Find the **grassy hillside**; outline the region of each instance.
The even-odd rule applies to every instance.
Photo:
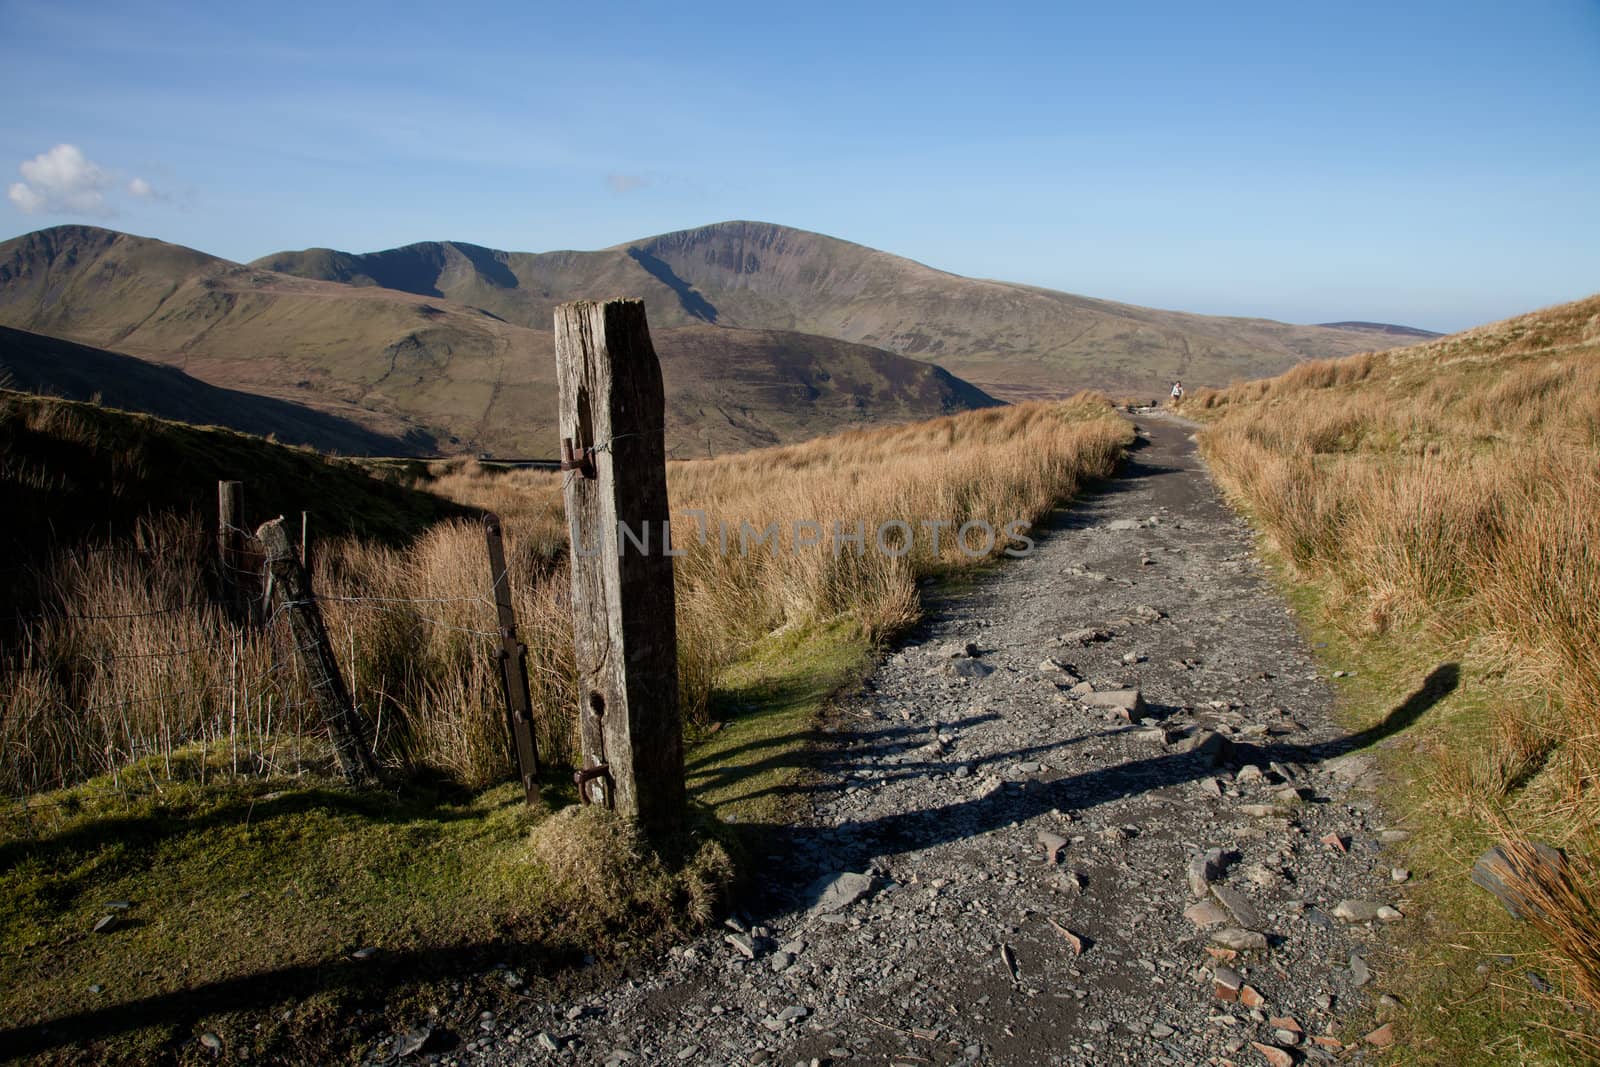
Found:
[[[628,293],[645,299],[653,324],[704,323],[735,327],[791,330],[868,344],[937,364],[1006,400],[1031,395],[1062,396],[1081,388],[1161,394],[1173,378],[1213,385],[1285,369],[1301,359],[1335,356],[1397,343],[1386,325],[1343,323],[1336,327],[1296,326],[1261,319],[1223,318],[1149,309],[1004,282],[965,278],[835,238],[767,223],[726,222],[591,252],[509,253],[453,242],[431,242],[361,256],[321,249],[268,255],[254,264],[265,269],[448,298],[520,323],[546,323],[556,301]]]
[[[1441,665],[1459,674],[1460,684],[1392,744],[1390,802],[1415,833],[1403,857],[1431,911],[1406,966],[1409,1060],[1427,1063],[1506,1063],[1553,1063],[1587,1059],[1600,1051],[1593,1011],[1600,1004],[1600,614],[1600,295],[1404,349],[1305,365],[1281,377],[1192,395],[1184,407],[1210,422],[1200,441],[1221,483],[1267,533],[1309,621],[1329,646],[1330,662],[1351,672],[1345,705],[1355,727],[1374,722]],[[1540,839],[1567,850],[1566,874],[1544,894],[1531,923],[1518,923],[1466,878],[1474,859],[1492,843]]]
[[[23,330],[0,327],[0,388],[95,403],[197,425],[216,425],[294,445],[304,445],[342,454],[399,456],[437,454],[437,444],[430,437],[397,424],[395,433],[381,434],[362,424],[371,416],[342,404],[330,404],[324,409],[208,384],[172,367]]]
[[[534,456],[553,454],[555,435],[553,340],[549,313],[520,325],[437,296],[311,280],[240,265],[144,238],[87,227],[59,227],[0,243],[0,323],[171,365],[208,384],[318,408],[383,437],[436,441],[439,451]],[[980,392],[927,365],[836,340],[791,333],[669,328],[673,323],[652,322],[667,388],[669,448],[681,456],[790,441],[847,426],[926,417],[993,403]],[[317,441],[324,448],[341,447],[342,435]],[[627,295],[620,286],[599,296]]]
[[[461,507],[428,493],[371,477],[357,465],[226,429],[198,427],[85,403],[0,389],[0,514],[29,517],[29,522],[8,524],[0,540],[8,558],[18,562],[36,559],[47,549],[125,537],[139,518],[195,511],[214,518],[218,480],[245,481],[247,517],[258,522],[277,515],[310,511],[320,536],[354,535],[399,545],[436,521],[466,513]]]

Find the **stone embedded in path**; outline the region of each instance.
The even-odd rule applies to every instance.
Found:
[[[1197,898],[1206,897],[1211,882],[1222,876],[1223,854],[1220,848],[1214,848],[1193,857],[1186,868],[1186,876],[1192,895]]]
[[[1333,916],[1352,923],[1369,922],[1377,919],[1382,906],[1375,902],[1360,900],[1342,900],[1333,910]]]
[[[1237,1000],[1239,992],[1244,984],[1243,977],[1236,971],[1231,968],[1219,965],[1213,972],[1213,992],[1215,997],[1220,1000],[1232,1002]]]
[[[812,884],[806,898],[812,901],[811,913],[815,915],[832,914],[843,910],[867,895],[873,889],[874,879],[870,874],[843,872],[823,877]]]
[[[1059,640],[1062,644],[1072,644],[1084,646],[1109,640],[1112,635],[1107,629],[1090,627],[1081,629],[1060,635]]]
[[[1294,1057],[1292,1053],[1282,1048],[1252,1041],[1250,1046],[1255,1049],[1271,1067],[1293,1067]]]
[[[1243,928],[1256,928],[1262,924],[1259,914],[1252,904],[1240,893],[1231,887],[1220,884],[1211,884],[1209,890]]]
[[[1239,951],[1264,950],[1269,946],[1265,935],[1256,931],[1229,927],[1211,933],[1211,940],[1219,945]]]
[[[1215,731],[1202,727],[1197,729],[1176,746],[1179,754],[1194,754],[1204,758],[1210,766],[1215,767],[1221,765],[1233,751],[1233,744]]]
[[[1146,708],[1140,689],[1132,688],[1087,693],[1077,698],[1087,706],[1111,709],[1119,712],[1131,722],[1141,722],[1146,716]]]
[[[948,672],[954,676],[974,680],[984,679],[994,672],[995,668],[976,659],[963,658],[954,660],[946,668]]]
[[[1040,845],[1044,848],[1046,861],[1049,865],[1054,865],[1058,862],[1060,853],[1069,843],[1067,837],[1048,831],[1042,830],[1038,832],[1037,839]]]
[[[1325,770],[1338,780],[1353,786],[1371,784],[1376,768],[1375,758],[1365,753],[1352,753],[1326,762],[1323,766]]]
[[[427,1043],[432,1036],[433,1030],[431,1025],[424,1024],[416,1028],[395,1035],[393,1046],[394,1055],[398,1058],[408,1057],[420,1051]]]
[[[1137,530],[1141,529],[1143,525],[1140,520],[1134,519],[1115,519],[1106,525],[1106,529],[1112,531],[1121,532]]]
[[[1349,967],[1353,984],[1358,988],[1364,987],[1371,981],[1371,972],[1363,957],[1354,953],[1349,959]]]
[[[1225,909],[1216,902],[1209,900],[1203,900],[1192,905],[1183,912],[1184,916],[1198,928],[1204,929],[1230,921],[1230,917]]]

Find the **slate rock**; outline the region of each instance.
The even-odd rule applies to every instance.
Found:
[[[1146,707],[1140,690],[1134,688],[1102,691],[1088,693],[1078,698],[1083,703],[1088,706],[1106,708],[1118,711],[1132,722],[1142,721],[1146,716]]]
[[[1239,951],[1264,950],[1269,946],[1265,935],[1256,931],[1229,927],[1215,932],[1210,937],[1214,943]]]
[[[1261,916],[1254,907],[1241,893],[1229,886],[1221,884],[1212,884],[1209,889],[1215,897],[1240,925],[1248,929],[1252,929],[1261,926]]]
[[[948,672],[954,676],[971,680],[981,680],[994,673],[995,668],[976,659],[963,658],[954,660],[947,667]]]
[[[1184,916],[1199,929],[1204,929],[1230,921],[1229,913],[1220,905],[1213,900],[1202,900],[1184,910]]]
[[[1369,922],[1377,919],[1382,906],[1374,902],[1359,900],[1342,900],[1333,910],[1334,916],[1347,922],[1354,923]]]
[[[869,874],[843,872],[833,875],[825,876],[813,883],[806,897],[812,901],[811,913],[817,915],[838,913],[869,894],[874,886],[874,877]]]
[[[1542,842],[1530,841],[1508,848],[1503,845],[1494,845],[1476,860],[1470,874],[1472,882],[1493,894],[1513,918],[1525,919],[1538,911],[1537,905],[1530,900],[1526,891],[1529,886],[1558,887],[1565,876],[1566,859],[1562,851]]]
[[[1202,898],[1206,896],[1211,883],[1222,875],[1223,855],[1221,849],[1213,848],[1191,858],[1186,869],[1186,876],[1191,893],[1195,898]]]

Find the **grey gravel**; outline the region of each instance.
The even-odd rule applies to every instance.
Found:
[[[1379,839],[1387,828],[1372,791],[1379,766],[1330,720],[1332,691],[1253,553],[1253,532],[1223,505],[1196,458],[1187,426],[1141,415],[1148,441],[1109,488],[1047,522],[1030,557],[1003,562],[948,593],[928,589],[927,620],[820,724],[806,795],[810,814],[795,824],[754,827],[749,839],[762,883],[742,902],[754,954],[723,944],[724,928],[638,961],[627,976],[568,985],[561,1001],[508,1005],[473,1046],[450,1054],[460,1064],[676,1062],[783,1065],[818,1062],[1021,1064],[1201,1064],[1284,1041],[1269,1019],[1292,1015],[1308,1034],[1360,1013],[1373,977],[1364,960],[1393,926],[1332,919],[1342,901],[1405,907]],[[1265,1006],[1217,1001],[1216,983],[1235,979]],[[1323,1051],[1304,1042],[1294,1056],[1317,1062]],[[1195,908],[1215,909],[1215,922],[1194,921]],[[1347,852],[1320,843],[1333,833]]]

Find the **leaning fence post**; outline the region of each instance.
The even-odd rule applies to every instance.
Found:
[[[537,750],[534,735],[526,660],[526,646],[518,639],[503,541],[501,519],[490,512],[483,518],[501,645],[498,655],[502,689],[506,706],[510,733],[527,803],[531,805],[539,803]]]
[[[339,670],[309,577],[297,557],[280,517],[264,524],[255,532],[265,551],[266,563],[282,605],[289,616],[294,643],[306,672],[314,701],[330,733],[341,770],[348,781],[356,785],[376,777],[376,766],[370,745]]]
[[[579,690],[579,721],[584,765],[576,775],[584,802],[600,799],[620,813],[638,819],[651,836],[668,837],[682,827],[685,799],[682,735],[678,693],[672,560],[664,551],[668,514],[663,425],[664,397],[660,366],[649,335],[642,301],[614,300],[602,303],[579,301],[559,305],[554,316],[565,505],[571,542],[572,607]],[[619,530],[624,527],[648,546],[622,553]]]

